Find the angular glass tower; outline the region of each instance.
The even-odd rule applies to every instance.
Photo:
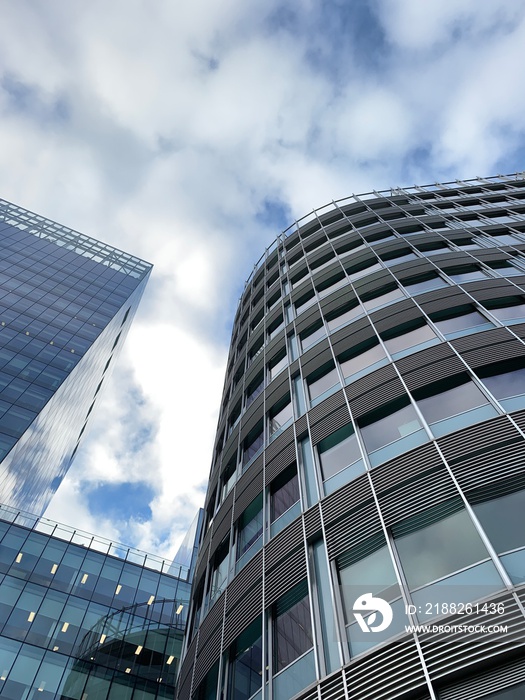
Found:
[[[152,266],[139,259],[0,199],[0,502],[32,512],[42,513],[61,482],[82,439],[98,395],[132,320]]]
[[[189,569],[123,545],[0,505],[0,697],[4,700],[135,700],[173,699],[187,615],[191,582]]]
[[[206,503],[206,518],[196,568],[190,624],[178,688],[179,700],[291,700],[399,700],[522,699],[525,693],[525,179],[519,175],[368,193],[333,203],[295,223],[265,252],[246,285],[235,319]]]

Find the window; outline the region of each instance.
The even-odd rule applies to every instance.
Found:
[[[361,299],[365,308],[369,311],[380,306],[402,298],[405,298],[401,290],[393,283],[371,293],[361,295]]]
[[[347,424],[319,442],[317,446],[322,476],[324,483],[325,493],[331,493],[344,484],[363,473],[365,469],[360,448],[352,425]]]
[[[290,424],[293,419],[293,412],[291,400],[289,394],[288,394],[275,404],[269,412],[269,433],[271,437],[281,432]]]
[[[385,332],[382,336],[385,345],[394,358],[399,356],[407,354],[406,349],[417,350],[421,345],[427,346],[433,342],[437,342],[437,337],[433,331],[422,319],[419,319],[396,327]]]
[[[444,381],[431,384],[412,393],[421,412],[431,427],[433,432],[436,437],[488,418],[495,416],[496,412],[482,392],[466,374],[458,374]]]
[[[273,665],[274,674],[283,669],[301,656],[313,646],[313,642],[309,599],[306,579],[279,599],[273,607],[273,650],[274,654]]]
[[[342,373],[346,380],[355,379],[367,372],[386,363],[386,355],[378,340],[375,337],[361,343],[342,354],[338,358]]]
[[[264,343],[264,339],[262,334],[252,345],[248,353],[248,367],[255,359],[261,352],[263,348]]]
[[[320,297],[323,297],[340,287],[346,282],[346,277],[342,271],[325,280],[321,281],[316,284],[316,289]]]
[[[229,558],[229,536],[219,546],[214,556],[214,562],[210,582],[210,592],[209,605],[210,608],[225,588],[228,580]]]
[[[227,700],[247,700],[262,687],[262,621],[260,617],[244,630],[231,646],[229,654],[228,689]]]
[[[506,411],[510,411],[525,408],[525,359],[521,358],[516,360],[507,360],[503,363],[499,363],[484,367],[476,372],[483,383],[489,390],[499,401]]]
[[[287,365],[287,357],[286,350],[282,349],[268,364],[269,376],[270,380],[273,380]]]
[[[263,519],[263,496],[261,492],[245,510],[240,517],[238,523],[236,566],[236,572],[262,547]]]
[[[455,572],[462,570],[488,558],[488,554],[483,543],[461,501],[457,498],[437,505],[402,521],[392,528],[395,544],[407,582],[411,591],[449,576]],[[470,576],[471,585],[460,585],[461,576],[454,580],[459,585],[452,585],[449,594],[456,595],[456,602],[465,602],[481,597],[477,584],[482,584],[480,589],[488,588],[485,594],[494,589],[491,586],[492,576],[482,576],[485,569],[476,568],[480,578]],[[428,591],[422,593],[422,597],[414,597],[414,603],[424,600],[424,595],[430,596]],[[446,600],[447,590],[441,586],[442,595]],[[494,572],[493,562],[487,562],[490,571]],[[498,587],[502,587],[501,581],[495,580]]]
[[[387,266],[391,266],[399,263],[417,259],[417,255],[408,248],[403,249],[389,252],[382,255],[381,254],[381,258]]]
[[[400,595],[400,589],[384,535],[380,533],[365,540],[338,557],[336,563],[351,655],[355,656],[399,633],[404,631],[404,626],[408,623]],[[354,615],[355,602],[365,593],[370,593],[375,597],[377,596],[390,603],[394,613],[392,622],[386,630],[372,634],[362,631]],[[374,621],[374,625],[378,625],[384,621],[379,613],[378,619]]]
[[[315,294],[313,290],[309,290],[306,294],[303,295],[295,301],[294,305],[296,313],[300,313],[306,308],[312,304],[315,300]]]
[[[218,674],[219,666],[219,662],[217,661],[209,672],[199,686],[196,697],[196,700],[216,700],[217,694],[217,689],[219,681]]]
[[[246,390],[246,408],[257,398],[264,388],[264,374],[261,370],[256,376],[249,384]]]
[[[491,231],[489,235],[488,231],[485,235],[490,236],[489,240],[494,239],[490,241],[492,245],[500,246],[505,245],[513,246],[523,244],[524,241],[516,235],[507,233],[506,229],[501,231]]]
[[[223,501],[231,490],[236,480],[236,475],[237,453],[230,459],[222,475],[222,488],[221,501]]]
[[[362,592],[369,591],[389,602],[400,596],[400,589],[386,543],[384,535],[382,533],[369,538],[355,547],[341,555],[336,560],[337,568],[345,612],[346,623],[355,622],[353,611],[355,601]]]
[[[525,275],[525,271],[517,267],[510,262],[506,260],[496,261],[487,263],[491,268],[493,270],[499,274],[505,277],[520,275]]]
[[[470,304],[460,306],[431,314],[430,316],[435,325],[447,338],[451,338],[459,336],[465,333],[494,327],[489,321]]]
[[[525,538],[523,524],[523,514],[525,510],[525,490],[515,490],[515,486],[509,481],[500,485],[498,491],[501,495],[494,497],[494,492],[482,489],[480,494],[473,492],[469,498],[473,506],[474,511],[495,549],[500,556],[514,584],[525,582]]]
[[[281,291],[279,288],[268,300],[267,305],[267,309],[270,310],[277,304],[281,297]]]
[[[264,443],[264,433],[262,424],[262,420],[257,423],[257,424],[248,434],[244,441],[243,458],[243,469],[252,461],[262,448]]]
[[[300,503],[300,495],[298,474],[296,465],[293,464],[282,472],[277,478],[272,481],[270,489],[270,505],[271,537],[281,530],[301,512]]]
[[[420,243],[416,246],[418,250],[424,253],[433,254],[439,254],[447,252],[450,252],[450,247],[446,243],[438,241],[434,241],[426,243]]]
[[[488,275],[478,267],[474,266],[461,266],[463,267],[458,267],[446,269],[443,271],[455,282],[459,284],[471,281],[478,280],[487,279]]]
[[[281,313],[268,327],[268,331],[267,331],[269,339],[274,338],[283,327],[283,317]]]
[[[319,340],[326,336],[326,331],[322,321],[319,320],[300,334],[301,344],[303,351],[307,349],[314,344]]]
[[[333,331],[359,316],[363,314],[363,309],[356,301],[352,301],[330,313],[326,314],[325,318],[330,331]]]
[[[448,283],[437,274],[435,273],[429,273],[424,275],[408,278],[402,281],[403,285],[410,294],[412,296],[436,289],[448,286]]]
[[[333,362],[331,361],[312,373],[307,378],[307,383],[310,401],[313,402],[325,397],[329,390],[339,386],[339,379],[337,371]]]
[[[239,401],[233,409],[230,415],[228,423],[229,425],[229,430],[228,434],[230,434],[237,423],[240,417],[241,413],[241,402]]]
[[[489,310],[491,314],[504,323],[508,323],[521,322],[525,320],[525,301],[523,297],[519,296],[515,296],[513,297],[504,297],[483,302],[484,306]]]
[[[370,463],[374,466],[403,452],[425,442],[427,438],[414,408],[409,402],[409,398],[405,396],[365,416],[358,421],[364,443],[369,455]]]
[[[374,258],[370,258],[354,264],[345,269],[346,271],[352,281],[362,277],[365,275],[381,269],[381,265],[380,264],[375,257]]]

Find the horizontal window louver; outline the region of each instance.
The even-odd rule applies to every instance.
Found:
[[[368,556],[386,545],[386,539],[383,532],[380,532],[375,535],[365,540],[350,550],[338,556],[336,560],[339,568],[346,568]]]
[[[433,524],[462,510],[463,504],[459,496],[428,509],[392,526],[392,534],[397,538],[410,534]]]

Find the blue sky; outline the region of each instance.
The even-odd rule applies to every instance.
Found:
[[[151,261],[156,266],[141,308],[83,449],[48,510],[48,516],[170,557],[204,498],[233,314],[243,283],[266,246],[295,219],[334,199],[374,189],[524,170],[525,140],[525,1],[433,0],[299,0],[295,3],[197,0],[187,5],[167,1],[115,0],[110,3],[24,0],[0,6],[0,148],[3,155],[0,196]]]

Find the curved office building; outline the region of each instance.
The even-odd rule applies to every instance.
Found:
[[[247,283],[236,315],[206,504],[207,518],[196,569],[191,619],[177,695],[182,700],[290,700],[491,699],[514,700],[525,695],[525,178],[508,176],[370,193],[330,204],[292,226],[266,251]]]

